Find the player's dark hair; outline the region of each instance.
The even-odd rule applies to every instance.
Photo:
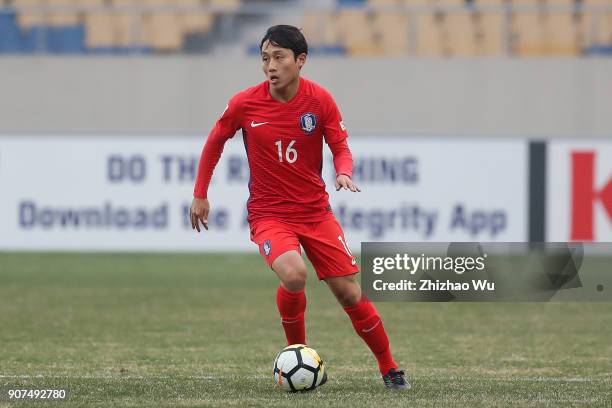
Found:
[[[303,53],[308,55],[308,46],[305,38],[299,28],[288,25],[276,25],[269,28],[260,43],[260,52],[265,42],[268,41],[273,45],[292,50],[296,61],[298,56]]]

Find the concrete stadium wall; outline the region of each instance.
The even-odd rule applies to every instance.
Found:
[[[345,122],[354,135],[360,132],[400,133],[467,134],[473,136],[514,135],[534,137],[581,136],[612,138],[612,59],[427,59],[381,58],[358,59],[310,58],[303,75],[322,84],[332,91],[343,113]],[[207,133],[232,93],[263,80],[258,59],[183,57],[64,57],[3,57],[0,61],[0,132],[20,131],[29,132],[166,132]]]

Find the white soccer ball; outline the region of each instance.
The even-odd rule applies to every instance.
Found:
[[[316,351],[303,344],[294,344],[286,347],[278,354],[274,362],[274,378],[278,386],[288,392],[307,391],[312,390],[328,381],[324,363]]]

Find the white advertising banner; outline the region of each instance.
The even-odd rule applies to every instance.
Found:
[[[0,250],[104,250],[137,251],[168,250],[257,250],[256,246],[250,242],[245,207],[248,196],[248,166],[241,136],[237,134],[226,146],[215,172],[209,192],[211,205],[210,230],[198,234],[191,230],[188,214],[203,138],[180,136],[6,136],[0,137]],[[362,189],[362,193],[338,192],[333,188],[334,172],[330,153],[326,150],[323,172],[334,212],[344,227],[350,247],[358,251],[361,241],[525,241],[527,237],[527,142],[520,140],[492,140],[456,138],[374,137],[353,137],[349,142],[354,158],[354,180]]]
[[[612,242],[612,140],[588,140],[582,141],[568,140],[550,141],[548,147],[547,174],[547,224],[546,240],[563,242],[570,241],[585,241]]]

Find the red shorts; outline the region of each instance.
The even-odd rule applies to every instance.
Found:
[[[308,258],[313,265],[319,279],[323,280],[329,277],[336,277],[350,275],[359,272],[355,259],[348,248],[341,226],[331,212],[328,218],[320,222],[304,223],[294,223],[272,219],[266,219],[256,220],[251,223],[251,240],[259,246],[260,252],[270,267],[276,258],[287,251],[294,250],[301,254],[300,244],[304,249]]]

